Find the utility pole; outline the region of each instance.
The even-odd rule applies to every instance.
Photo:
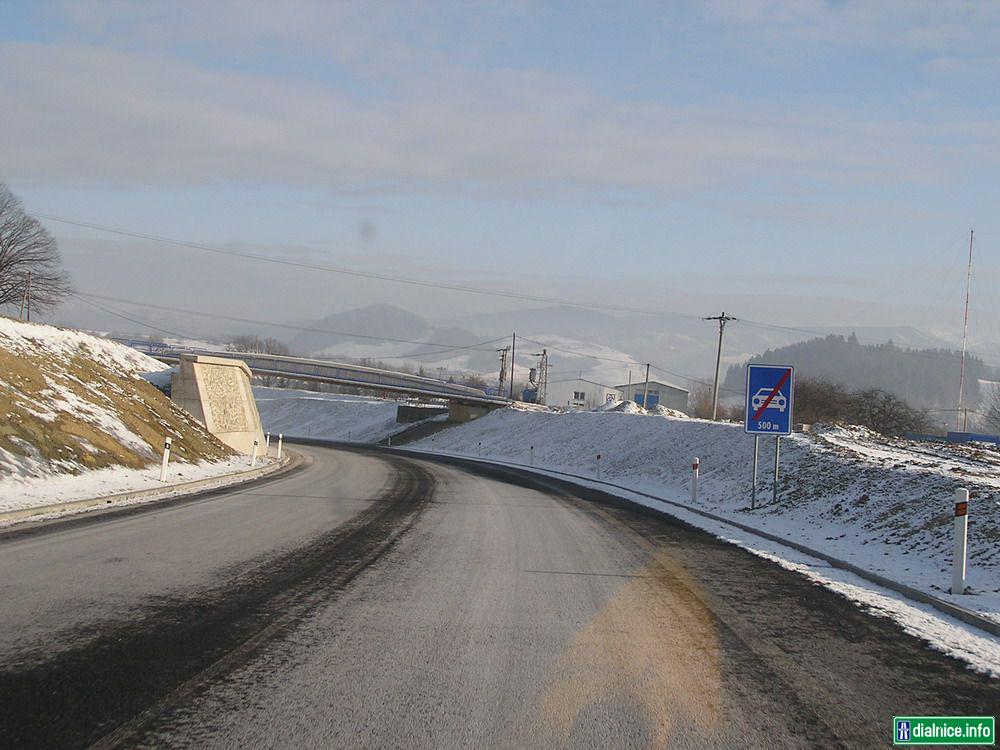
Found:
[[[648,410],[648,393],[649,379],[650,365],[648,362],[646,365],[646,372],[644,389],[643,402],[642,407]]]
[[[509,399],[513,401],[514,389],[515,366],[514,364],[515,358],[516,336],[516,332],[512,334],[512,340],[510,360],[510,370]]]
[[[537,374],[537,380],[534,384],[536,388],[536,397],[535,402],[540,405],[546,405],[547,389],[547,376],[548,364],[547,349],[543,349],[541,352],[533,355],[539,357],[539,363],[536,370]]]
[[[968,326],[973,254],[974,231],[970,229],[969,254],[967,276],[967,285],[965,299],[963,335],[961,361],[958,412],[956,422],[956,428],[968,432],[968,413],[964,406],[964,393]]]
[[[31,273],[30,269],[27,273],[27,278],[25,288],[22,297],[19,316],[19,320],[24,321],[25,309],[27,305],[28,319],[30,322],[30,299]]]
[[[703,320],[717,320],[719,323],[719,338],[713,390],[712,419],[714,422],[717,418],[719,393],[720,382],[719,381],[720,376],[721,356],[724,331],[726,323],[731,321],[735,321],[738,319],[728,315],[723,311],[720,316],[712,316],[703,318]]]
[[[506,389],[507,365],[507,360],[509,352],[509,347],[505,347],[497,350],[500,356],[500,364],[498,382],[498,395],[502,398]]]

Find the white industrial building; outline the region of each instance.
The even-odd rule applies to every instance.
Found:
[[[673,384],[652,380],[648,381],[648,405],[643,403],[646,386],[645,380],[627,385],[621,385],[616,387],[620,398],[627,401],[633,401],[639,405],[650,409],[659,404],[671,409],[686,412],[688,408],[689,391]]]
[[[546,405],[570,409],[592,409],[609,401],[619,400],[621,396],[617,388],[581,378],[577,378],[569,380],[553,381],[548,382],[546,394]]]

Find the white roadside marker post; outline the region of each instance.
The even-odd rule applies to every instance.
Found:
[[[250,460],[250,466],[254,467],[256,463],[259,443],[256,439],[253,441],[253,445]]]
[[[691,502],[694,504],[697,503],[698,497],[698,486],[700,465],[700,461],[698,457],[694,457],[692,466]]]
[[[534,445],[530,446],[529,456],[529,465],[533,467],[534,465]]]
[[[596,477],[599,481],[601,478],[601,454],[597,454],[596,461]]]
[[[172,439],[166,436],[165,440],[159,479],[160,482],[165,482],[167,477],[167,469]]]
[[[387,438],[387,447],[391,447],[392,443],[392,437],[390,434]]]
[[[269,457],[270,434],[271,433],[267,432],[265,438],[265,451],[264,455]]]
[[[478,457],[482,459],[482,443],[480,440],[478,443]]]
[[[968,506],[969,490],[960,488],[956,490],[955,497],[954,539],[953,572],[951,591],[952,595],[961,595],[965,593],[966,583],[967,528],[968,524]]]
[[[279,433],[278,437],[277,454],[277,458],[280,460],[282,457],[282,450],[283,434]]]

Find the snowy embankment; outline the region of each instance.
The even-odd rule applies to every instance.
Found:
[[[413,425],[396,423],[397,401],[366,397],[277,388],[255,387],[254,392],[264,429],[274,434],[281,433],[285,436],[376,443]]]
[[[176,482],[231,473],[246,463],[143,378],[168,368],[164,364],[124,345],[78,331],[0,318],[0,408],[6,416],[0,431],[0,512],[119,493],[164,484],[158,483],[159,465],[164,437],[171,437],[173,446],[169,480]]]
[[[627,404],[624,411],[562,413],[516,408],[504,409],[413,444],[411,448],[475,456],[481,442],[483,458],[528,464],[532,445],[535,466],[593,477],[601,454],[601,478],[617,484],[685,504],[690,503],[691,463],[696,456],[701,460],[698,507],[807,546],[1000,621],[1000,452],[975,447],[932,444],[890,439],[857,427],[827,427],[781,440],[781,477],[777,501],[772,503],[770,483],[774,440],[761,439],[758,497],[761,507],[749,510],[753,440],[737,425],[638,413],[638,408]],[[969,560],[969,594],[955,598],[947,592],[951,578],[953,495],[957,486],[970,489]]]

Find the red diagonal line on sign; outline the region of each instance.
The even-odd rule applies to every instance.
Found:
[[[791,373],[791,369],[786,369],[781,378],[758,411],[754,414],[753,419],[754,421],[758,420],[769,405],[772,400],[789,379]]]

